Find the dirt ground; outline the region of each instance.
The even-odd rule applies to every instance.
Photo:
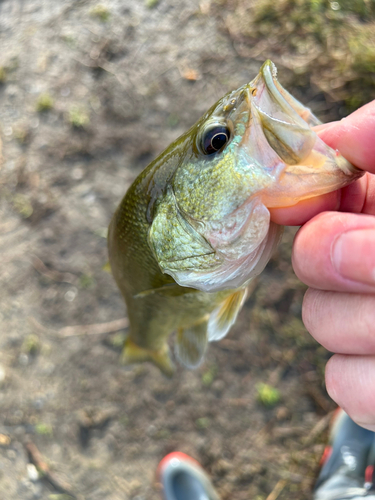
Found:
[[[133,179],[153,158],[222,95],[255,77],[261,62],[241,55],[224,24],[231,11],[230,3],[209,1],[135,0],[86,1],[0,0],[0,121],[3,146],[0,179],[0,496],[3,500],[62,499],[111,500],[147,500],[161,498],[154,471],[161,457],[176,449],[192,455],[207,469],[222,500],[309,499],[327,433],[328,413],[335,407],[324,390],[324,366],[329,354],[309,337],[301,321],[301,305],[304,289],[291,268],[290,251],[294,230],[287,230],[278,251],[259,280],[238,321],[226,339],[211,345],[203,366],[192,372],[180,367],[170,381],[149,364],[125,367],[118,361],[125,330],[98,333],[96,327],[67,331],[62,328],[74,325],[95,325],[124,318],[125,306],[112,278],[103,268],[107,260],[106,229],[115,208]],[[321,116],[335,117],[319,98]],[[264,385],[268,383],[274,402],[266,404]],[[307,90],[302,98],[306,104],[314,98]],[[36,466],[48,472],[37,477]]]

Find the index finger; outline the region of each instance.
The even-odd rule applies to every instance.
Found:
[[[344,157],[357,167],[375,174],[375,100],[357,110],[347,117],[339,121],[321,125],[315,128],[316,132],[328,145],[334,149],[338,149]]]

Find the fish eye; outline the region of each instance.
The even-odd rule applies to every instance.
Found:
[[[227,144],[230,138],[230,131],[228,127],[222,124],[218,124],[212,126],[203,132],[201,143],[201,147],[203,154],[210,155],[219,151]]]

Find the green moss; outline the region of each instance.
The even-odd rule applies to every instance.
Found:
[[[210,425],[210,419],[205,417],[201,417],[196,420],[196,425],[198,429],[205,429],[209,427]]]
[[[159,0],[145,0],[146,7],[150,9],[151,9],[157,6],[159,2]]]
[[[15,139],[21,144],[23,145],[29,142],[31,136],[29,128],[25,126],[15,126],[13,130]]]
[[[40,341],[38,336],[34,334],[30,334],[25,337],[25,338],[22,345],[22,351],[25,353],[29,354],[34,355],[39,351],[41,346]]]
[[[203,385],[207,386],[207,387],[211,386],[211,385],[215,379],[216,376],[218,372],[218,368],[216,365],[212,365],[208,370],[203,373],[202,377],[202,381]]]
[[[40,435],[49,436],[49,437],[53,435],[53,429],[51,425],[41,422],[39,423],[37,423],[34,427],[35,432]]]
[[[24,219],[28,218],[32,215],[33,211],[33,208],[31,203],[28,197],[22,194],[18,193],[13,197],[12,202],[14,208]]]
[[[50,94],[46,93],[43,93],[39,95],[39,96],[36,103],[36,110],[41,113],[44,112],[50,111],[54,106],[54,102]]]
[[[104,5],[99,4],[94,7],[90,10],[90,14],[91,16],[96,18],[103,22],[107,22],[109,20],[110,16],[110,12],[108,8]]]
[[[260,403],[267,407],[271,407],[276,405],[280,400],[280,394],[279,390],[269,385],[270,384],[261,383],[256,386],[257,394],[257,398]]]
[[[70,48],[74,48],[76,45],[76,39],[71,35],[63,35],[61,38]]]
[[[79,280],[79,286],[84,289],[91,288],[95,285],[95,280],[92,275],[86,274],[82,274]]]
[[[116,349],[121,349],[124,345],[127,336],[125,333],[121,332],[116,332],[111,338],[111,342],[112,346]]]
[[[68,120],[70,124],[74,127],[79,128],[83,128],[90,124],[90,119],[88,114],[86,110],[82,107],[76,105],[71,107],[68,113]]]

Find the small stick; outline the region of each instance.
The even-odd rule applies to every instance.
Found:
[[[303,446],[308,446],[312,444],[320,434],[322,434],[329,426],[330,422],[332,418],[333,412],[330,412],[318,421],[303,441]]]
[[[111,321],[106,323],[102,323],[87,325],[82,325],[64,327],[56,332],[61,337],[65,337],[87,335],[98,335],[108,333],[110,333],[127,328],[129,323],[128,318],[122,318],[120,319]]]
[[[283,479],[280,479],[276,484],[274,488],[270,494],[268,496],[266,500],[276,500],[286,485],[287,483],[287,481]]]
[[[31,263],[35,270],[52,281],[69,283],[70,284],[76,285],[79,279],[74,274],[66,272],[62,272],[48,268],[40,258],[35,255],[31,255]]]
[[[40,474],[42,479],[44,479],[49,482],[54,489],[59,492],[70,496],[75,499],[77,498],[70,490],[70,485],[66,484],[61,480],[56,477],[54,473],[50,471],[48,464],[44,460],[40,452],[34,443],[28,440],[24,445],[28,455],[29,462],[35,465],[36,468]]]
[[[317,387],[311,384],[306,383],[305,388],[304,388],[307,395],[311,398],[312,398],[315,403],[327,413],[332,409],[331,403],[327,400]]]
[[[77,336],[90,335],[97,335],[115,332],[127,328],[129,324],[128,318],[123,318],[109,322],[105,323],[101,323],[88,325],[83,325],[69,326],[62,328],[59,330],[53,330],[43,325],[37,321],[34,317],[30,316],[28,320],[32,326],[43,332],[47,334],[53,332],[56,336],[63,337]]]

